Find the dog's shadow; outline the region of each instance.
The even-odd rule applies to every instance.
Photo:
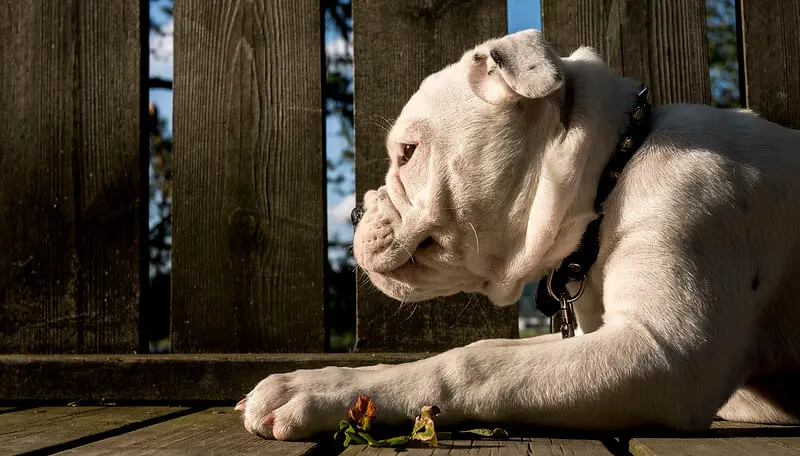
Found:
[[[700,439],[707,438],[711,439],[726,438],[800,438],[800,426],[763,425],[759,424],[732,422],[721,420],[716,420],[708,430],[696,433],[682,433],[674,431],[654,429],[637,431],[624,435],[625,438],[683,438]]]

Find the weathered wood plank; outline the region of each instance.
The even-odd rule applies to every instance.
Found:
[[[708,52],[705,2],[701,0],[668,0],[628,1],[589,0],[577,2],[558,0],[542,0],[542,21],[544,33],[562,55],[567,55],[582,45],[593,46],[618,74],[630,77],[647,83],[651,89],[653,103],[660,104],[683,102],[711,103],[708,67]]]
[[[165,407],[44,407],[31,409],[0,415],[0,454],[18,454],[47,448],[52,450],[69,448],[80,443],[109,436],[115,432],[123,432],[153,423],[170,416],[186,413],[189,409],[181,407]]]
[[[219,0],[186,0],[175,4],[175,175],[172,326],[172,347],[175,352],[263,352],[320,351],[324,349],[323,313],[324,297],[323,273],[325,236],[325,175],[322,127],[320,5],[314,0],[249,1]]]
[[[4,62],[0,74],[0,162],[0,257],[0,353],[87,352],[129,352],[137,348],[139,264],[138,210],[139,174],[139,2],[17,1],[0,1],[0,59]]]
[[[595,440],[548,438],[536,438],[534,439],[526,439],[529,449],[528,454],[539,455],[593,455],[612,455],[602,442]]]
[[[78,314],[77,293],[78,268],[75,241],[74,147],[76,136],[72,92],[74,80],[74,28],[71,24],[71,2],[50,2],[42,0],[24,2],[2,1],[0,20],[0,60],[6,63],[0,69],[0,141],[0,243],[0,296],[0,352],[29,352],[78,351],[78,335],[76,318]]]
[[[419,0],[398,2],[393,0],[354,0],[353,5],[355,89],[356,192],[360,196],[367,190],[380,186],[387,170],[387,157],[385,149],[385,132],[380,125],[395,118],[426,76],[459,59],[464,52],[487,39],[506,34],[506,2],[502,0],[489,0],[438,2]],[[379,293],[361,276],[357,293],[358,312],[357,329],[360,349],[370,351],[438,351],[485,338],[518,336],[516,308],[493,308],[484,297],[469,297],[463,294],[400,309],[400,304]]]
[[[139,326],[140,250],[139,224],[140,174],[148,172],[140,169],[140,93],[141,87],[139,62],[141,49],[139,27],[141,1],[116,0],[103,2],[78,1],[75,5],[78,35],[75,107],[80,124],[76,140],[77,147],[75,164],[77,248],[80,271],[78,295],[78,350],[85,353],[130,353],[139,350]]]
[[[744,70],[747,91],[741,95],[747,106],[771,121],[794,128],[800,128],[800,77],[800,39],[797,34],[800,29],[800,3],[795,0],[774,0],[768,1],[738,0],[740,4],[743,42]]]
[[[391,448],[382,448],[370,447],[366,445],[355,445],[347,448],[342,454],[342,456],[351,456],[355,455],[362,456],[385,456],[398,455],[398,450]],[[422,445],[404,449],[400,454],[412,456],[428,456],[430,455],[446,453],[450,451],[445,442],[442,442],[442,449],[436,450],[422,446]]]
[[[769,455],[795,455],[800,453],[800,426],[773,426],[743,423],[731,423],[717,420],[709,431],[697,436],[661,436],[637,437],[630,440],[629,449],[634,456],[652,456],[685,455],[707,456],[724,454],[733,456],[758,454]]]
[[[515,439],[506,441],[486,440],[466,440],[442,441],[437,449],[427,448],[423,445],[418,445],[407,450],[407,454],[414,455],[434,455],[454,454],[496,456],[528,455],[545,456],[549,455],[558,456],[568,455],[607,456],[612,454],[600,441],[594,440],[566,439],[531,438],[533,439]],[[389,448],[371,448],[365,445],[349,446],[342,456],[351,456],[355,455],[364,456],[370,455],[387,456],[397,454],[396,450]]]
[[[247,455],[275,455],[296,456],[308,454],[314,450],[317,445],[311,442],[284,442],[264,439],[253,436],[244,429],[239,413],[229,408],[212,408],[157,424],[128,433],[89,444],[60,454],[74,454],[98,456],[103,455],[140,455],[144,454],[165,455],[228,454]]]
[[[384,363],[391,364],[422,359],[430,354],[289,354],[255,355],[127,355],[111,356],[97,355],[75,356],[44,355],[40,356],[0,355],[0,401],[29,400],[95,400],[120,401],[125,400],[230,401],[231,406],[248,392],[262,379],[272,373],[288,372],[298,369],[321,368],[330,365],[352,367]]]

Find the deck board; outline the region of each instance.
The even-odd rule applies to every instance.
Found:
[[[0,414],[0,455],[15,454],[49,448],[69,447],[74,441],[79,445],[81,441],[96,437],[100,438],[106,433],[138,425],[144,425],[153,420],[163,419],[171,414],[184,413],[189,409],[183,407],[66,407],[41,407]]]
[[[244,430],[239,413],[235,413],[231,408],[212,408],[160,423],[128,433],[89,444],[60,454],[76,454],[92,456],[107,455],[190,455],[207,454],[268,455],[297,456],[307,454],[315,448],[316,444],[308,442],[284,442],[261,439],[250,434]]]
[[[87,406],[73,407],[66,406],[20,409],[0,406],[0,455],[37,451],[43,454],[119,455],[169,455],[228,454],[297,456],[311,454],[337,454],[336,449],[319,445],[313,442],[282,442],[254,437],[243,429],[240,415],[228,407],[203,409],[199,408],[156,406]],[[760,454],[778,456],[800,454],[800,426],[776,426],[723,422],[715,422],[710,431],[697,435],[681,435],[662,432],[639,434],[619,441],[623,453],[628,449],[633,456],[692,455],[737,455]],[[613,434],[562,434],[555,436],[539,431],[523,438],[517,437],[507,440],[442,440],[438,449],[418,445],[400,452],[411,456],[455,454],[493,456],[530,455],[611,455],[611,451],[603,442],[607,439],[614,451],[618,448]],[[393,448],[375,448],[359,445],[347,448],[342,454],[352,456],[386,456],[398,454]]]
[[[608,456],[612,455],[601,442],[596,440],[568,439],[530,438],[532,439],[511,439],[506,441],[492,440],[465,440],[441,441],[438,449],[421,447],[409,448],[401,454],[413,456],[455,454],[489,456],[536,455],[536,456],[563,455]],[[342,456],[388,456],[397,454],[396,450],[391,448],[371,448],[365,445],[349,446]]]
[[[800,454],[800,426],[775,426],[718,421],[714,423],[711,429],[707,432],[695,437],[671,437],[667,436],[647,437],[639,437],[631,439],[629,447],[631,453],[635,456],[665,456],[680,455],[707,456],[724,454],[728,456],[749,455],[754,454],[779,456]]]

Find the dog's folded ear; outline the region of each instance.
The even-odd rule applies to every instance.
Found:
[[[536,99],[546,97],[561,88],[564,82],[563,68],[560,60],[541,32],[530,29],[511,34],[499,39],[488,41],[476,47],[466,58],[470,58],[468,79],[473,90],[478,97],[490,103],[497,104],[513,103],[522,98]]]

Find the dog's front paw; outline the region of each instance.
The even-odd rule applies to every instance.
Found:
[[[249,432],[263,437],[281,440],[300,440],[309,438],[318,433],[327,430],[336,431],[338,421],[345,418],[349,407],[356,396],[361,373],[355,369],[332,367],[313,370],[301,370],[290,373],[272,375],[261,381],[235,408],[243,412],[244,426]]]

